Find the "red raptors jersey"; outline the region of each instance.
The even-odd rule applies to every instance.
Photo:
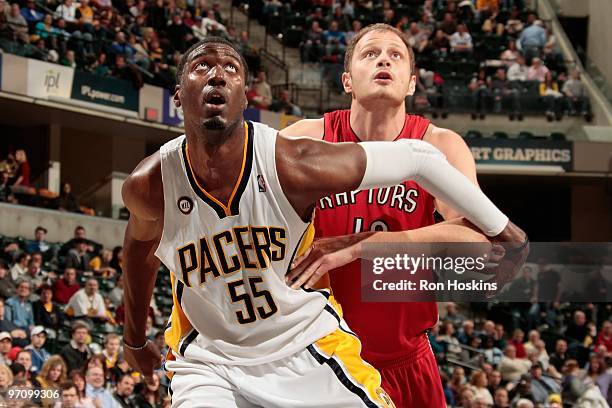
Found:
[[[438,317],[436,302],[384,303],[361,303],[360,262],[355,261],[330,273],[333,292],[343,308],[345,320],[360,338],[363,346],[362,356],[367,361],[375,365],[383,366],[413,354],[415,338],[436,324]],[[315,220],[316,236],[323,237],[343,235],[372,230],[400,231],[414,229],[434,224],[434,198],[416,183],[410,181],[391,187],[340,194],[322,199],[318,204]],[[325,132],[323,140],[330,142],[360,142],[358,137],[350,127],[350,110],[339,110],[324,115]],[[418,116],[406,115],[405,124],[396,139],[422,139],[431,121]]]

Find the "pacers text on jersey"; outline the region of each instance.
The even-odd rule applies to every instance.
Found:
[[[257,226],[241,226],[220,232],[211,237],[203,236],[199,238],[198,242],[190,242],[178,248],[177,253],[183,280],[186,285],[190,286],[189,274],[195,271],[199,272],[199,285],[206,283],[208,276],[212,279],[235,273],[241,270],[257,269],[264,270],[269,268],[270,262],[281,261],[285,258],[286,252],[287,236],[286,229],[279,227]]]

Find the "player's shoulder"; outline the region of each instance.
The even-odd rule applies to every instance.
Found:
[[[159,150],[153,154],[143,159],[126,179],[123,184],[122,189],[122,195],[124,203],[129,210],[147,218],[156,218],[157,215],[163,214],[163,190],[161,170],[161,155]]]
[[[449,129],[436,126],[430,122],[428,129],[423,137],[423,140],[433,145],[444,152],[445,150],[452,149],[458,146],[464,146],[465,142],[461,136],[457,133]]]
[[[318,119],[303,119],[294,123],[281,131],[280,134],[284,136],[293,137],[307,137],[322,140],[324,135],[325,126],[323,117]]]

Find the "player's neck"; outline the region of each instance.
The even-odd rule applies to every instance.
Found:
[[[396,107],[383,106],[379,109],[373,110],[365,107],[354,99],[351,106],[350,121],[351,128],[362,141],[371,141],[373,140],[386,141],[394,140],[401,132],[405,123],[405,107],[403,103]]]

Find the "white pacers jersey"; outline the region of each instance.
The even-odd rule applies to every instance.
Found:
[[[164,200],[164,221],[162,238],[155,254],[171,272],[174,305],[165,338],[173,353],[191,359],[219,364],[256,365],[288,357],[338,328],[339,317],[328,303],[329,291],[292,290],[284,280],[293,258],[311,242],[314,234],[311,225],[302,221],[284,195],[277,176],[275,161],[276,130],[259,123],[245,122],[246,139],[242,170],[228,203],[222,203],[210,195],[198,184],[189,159],[186,137],[181,136],[163,145],[160,150]]]

